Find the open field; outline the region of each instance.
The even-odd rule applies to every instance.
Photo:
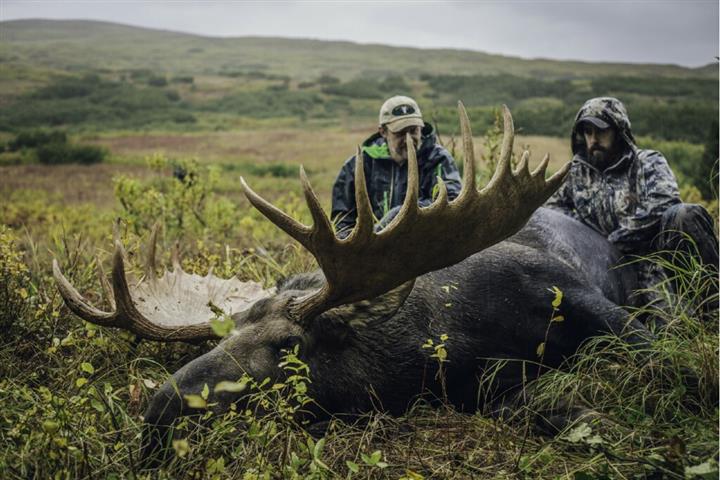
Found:
[[[118,174],[140,179],[159,174],[148,167],[147,158],[157,154],[176,160],[197,159],[201,165],[215,165],[224,171],[218,190],[238,200],[240,196],[239,175],[252,179],[257,176],[253,171],[264,165],[285,167],[289,173],[282,186],[300,195],[302,191],[297,175],[300,165],[304,165],[325,208],[329,211],[332,184],[343,162],[353,154],[357,144],[373,131],[372,124],[364,131],[341,132],[333,130],[320,130],[313,132],[297,129],[259,130],[186,134],[171,133],[123,134],[108,134],[84,137],[84,142],[106,147],[111,153],[110,163],[90,166],[74,165],[40,166],[36,165],[0,166],[0,195],[7,197],[14,191],[23,189],[44,191],[58,196],[58,201],[69,203],[89,203],[104,210],[113,206],[112,178]],[[533,153],[531,162],[538,162],[546,152],[551,158],[549,170],[554,171],[570,157],[569,148],[563,139],[538,136],[518,136],[516,143],[516,156],[526,147]],[[475,137],[477,159],[483,157],[483,137]],[[452,149],[452,138],[446,138],[445,143]],[[169,167],[164,174],[170,175]],[[456,154],[460,157],[459,145]]]

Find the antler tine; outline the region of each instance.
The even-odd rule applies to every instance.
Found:
[[[157,268],[156,263],[156,252],[157,238],[160,225],[159,223],[154,223],[148,243],[145,270],[146,279],[150,281],[155,281]]]
[[[354,228],[350,235],[346,238],[345,242],[355,242],[364,239],[364,241],[371,237],[373,230],[374,217],[368,193],[364,169],[364,159],[362,149],[358,145],[355,157],[355,175],[354,179],[356,208],[356,223]]]
[[[63,274],[56,259],[53,259],[53,274],[59,291],[69,309],[78,316],[90,322],[100,325],[112,325],[114,320],[114,312],[105,312],[94,307],[76,290]]]
[[[245,194],[251,204],[273,223],[299,242],[306,248],[310,249],[312,246],[309,238],[312,228],[304,225],[286,214],[262,198],[249,187],[242,176],[240,179]]]
[[[550,160],[549,154],[546,153],[541,162],[538,166],[531,174],[533,177],[538,177],[538,176],[544,179],[546,170],[549,163],[549,158]]]
[[[129,290],[126,277],[124,265],[124,250],[120,242],[116,241],[113,255],[112,280],[113,293],[117,311],[116,326],[130,329],[132,325],[128,317],[128,313],[135,310]]]
[[[334,237],[333,229],[327,216],[324,212],[316,195],[313,190],[302,164],[300,167],[300,177],[306,201],[313,219],[313,223],[314,233],[320,235],[327,237]]]
[[[556,190],[561,185],[568,173],[570,169],[571,163],[567,162],[565,165],[548,179],[544,181],[552,191]],[[549,158],[550,157],[546,155]]]
[[[438,193],[436,198],[431,206],[433,208],[441,206],[447,205],[448,197],[447,186],[446,186],[442,177],[438,176],[436,178],[436,183],[438,187]]]
[[[406,194],[400,210],[390,223],[380,234],[389,235],[396,230],[399,229],[401,224],[410,225],[418,212],[419,178],[417,159],[413,141],[408,132],[406,139],[408,177]]]
[[[507,106],[508,105],[503,105],[503,121],[504,131],[500,157],[495,175],[500,176],[505,175],[510,169],[510,161],[512,153],[514,141],[514,124],[512,116]]]
[[[516,169],[513,173],[517,176],[518,175],[530,175],[528,164],[530,153],[527,149],[522,154],[520,161]]]
[[[112,309],[115,310],[115,303],[111,288],[107,280],[107,277],[103,268],[99,257],[96,253],[95,257],[96,265],[96,273],[102,289],[105,300],[110,304]]]
[[[472,198],[476,190],[475,158],[474,153],[474,147],[470,123],[466,110],[462,102],[458,102],[458,109],[460,124],[462,135],[464,159],[463,168],[463,186],[456,202],[461,204],[467,201],[466,199]]]

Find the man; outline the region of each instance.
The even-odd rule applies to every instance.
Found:
[[[637,149],[631,130],[631,125],[624,106],[619,100],[609,97],[589,99],[578,112],[571,136],[573,157],[571,169],[567,179],[546,205],[559,210],[584,223],[605,236],[622,252],[631,255],[644,255],[661,251],[674,252],[680,250],[698,256],[701,262],[716,272],[718,263],[718,251],[713,219],[702,206],[681,203],[676,180],[663,155],[657,151]],[[649,262],[640,262],[637,269],[640,288],[649,288],[664,279],[662,270]],[[716,285],[707,291],[706,298],[718,293]],[[713,302],[716,309],[717,296]]]
[[[409,147],[416,150],[419,169],[419,205],[423,207],[431,204],[437,191],[437,176],[441,177],[446,185],[449,200],[456,198],[461,188],[460,177],[452,156],[446,149],[437,143],[433,127],[424,121],[419,107],[413,99],[405,96],[395,96],[385,101],[380,110],[378,131],[362,143],[362,152],[367,188],[373,212],[378,222],[376,229],[385,227],[400,209],[406,194],[408,176],[406,134],[409,133],[413,144]],[[338,237],[345,238],[350,234],[356,222],[355,183],[355,156],[345,162],[334,184],[332,202],[332,215]]]

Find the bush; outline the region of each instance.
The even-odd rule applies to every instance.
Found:
[[[40,163],[49,165],[73,163],[88,164],[93,164],[102,162],[106,156],[106,152],[103,148],[92,145],[74,145],[66,143],[51,143],[37,148],[37,158]]]
[[[43,145],[51,143],[58,143],[62,144],[67,143],[67,136],[65,132],[55,130],[55,131],[34,130],[19,133],[14,140],[11,140],[8,144],[8,151],[16,151],[25,148],[36,148]]]
[[[147,81],[147,84],[154,87],[162,87],[167,86],[168,83],[166,78],[163,76],[152,76],[154,77],[150,77]]]

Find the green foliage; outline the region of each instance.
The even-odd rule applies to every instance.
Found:
[[[108,80],[96,75],[81,77],[68,77],[55,80],[49,85],[34,92],[18,98],[12,103],[0,110],[0,125],[5,125],[7,129],[49,127],[63,125],[90,125],[96,128],[101,126],[112,127],[136,127],[155,122],[172,121],[174,116],[185,111],[186,107],[180,103],[177,93],[169,93],[160,88],[139,86],[131,82]]]
[[[18,249],[17,240],[14,232],[4,225],[0,225],[0,306],[0,333],[6,340],[10,338],[11,328],[14,323],[26,315],[30,306],[29,298],[35,287],[30,281],[29,270],[24,260],[22,252]]]
[[[570,133],[575,114],[585,100],[598,96],[614,96],[620,98],[626,105],[636,134],[648,135],[667,140],[684,140],[697,143],[705,140],[704,133],[718,115],[718,102],[709,100],[717,97],[717,82],[711,79],[693,78],[682,80],[659,77],[592,77],[588,80],[576,79],[554,79],[530,78],[506,74],[496,75],[424,75],[420,77],[434,90],[437,103],[444,105],[461,98],[468,107],[495,106],[499,103],[507,103],[513,110],[516,127],[526,134],[548,135],[565,137]]]
[[[65,132],[56,130],[49,131],[43,130],[32,130],[18,133],[14,139],[9,142],[7,147],[9,151],[16,151],[25,148],[36,148],[48,144],[58,143],[62,144],[67,143],[67,136]]]
[[[108,152],[101,147],[93,145],[77,145],[57,142],[59,143],[50,143],[43,145],[38,148],[36,153],[39,162],[43,164],[61,164],[70,163],[91,164],[103,162]]]
[[[233,206],[225,201],[207,202],[217,182],[219,173],[217,169],[200,167],[196,160],[177,162],[174,168],[175,172],[173,176],[166,174],[171,162],[165,157],[159,154],[146,158],[148,165],[163,176],[152,182],[143,182],[123,176],[114,179],[115,195],[123,209],[122,219],[138,234],[143,231],[148,231],[155,223],[159,223],[170,238],[201,235],[204,229],[212,222],[214,227],[224,230],[231,228],[232,223],[239,220]]]

